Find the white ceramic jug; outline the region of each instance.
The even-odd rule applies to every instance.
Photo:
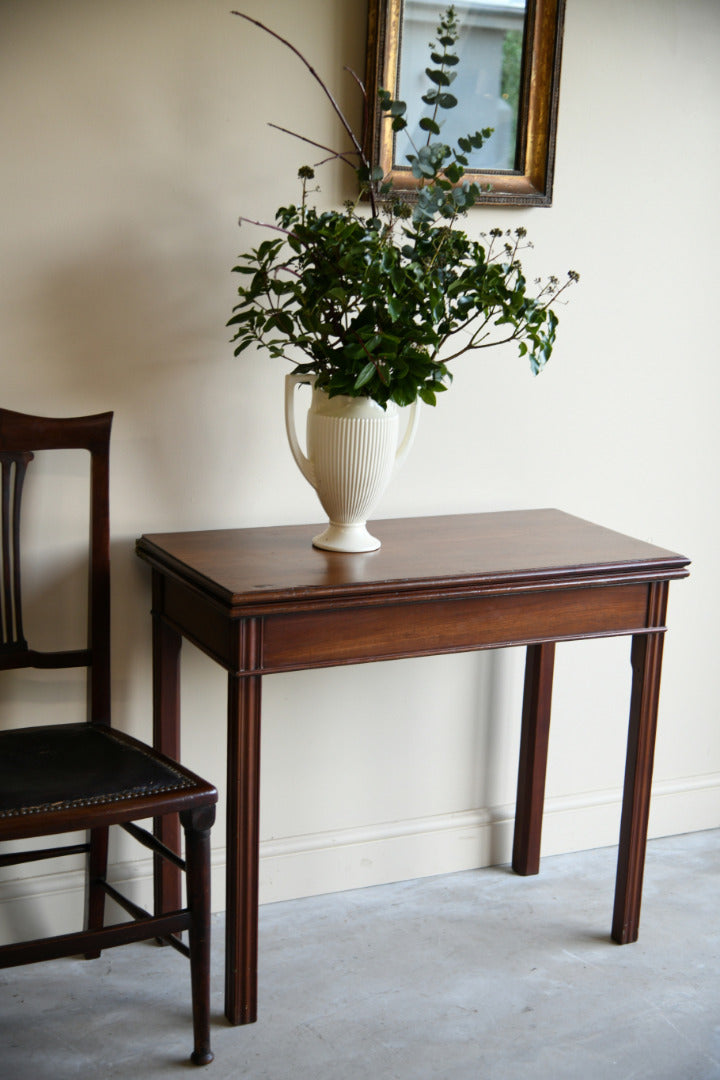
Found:
[[[368,532],[365,524],[375,505],[385,490],[395,469],[406,457],[415,435],[419,414],[417,401],[408,407],[408,424],[402,440],[398,446],[400,408],[390,401],[385,409],[373,400],[363,397],[335,396],[331,398],[314,386],[315,375],[287,375],[286,380],[285,405],[286,428],[291,450],[300,470],[316,491],[329,520],[328,528],[312,540],[315,546],[323,549],[350,552],[372,551],[380,547],[380,541]],[[302,384],[312,386],[312,400],[307,416],[307,455],[303,453],[297,437],[295,421],[295,389]]]

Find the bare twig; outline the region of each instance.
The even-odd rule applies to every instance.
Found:
[[[367,93],[365,85],[358,75],[353,69],[346,65],[345,64],[344,70],[348,72],[352,77],[355,81],[359,87],[364,97],[366,97]]]
[[[238,224],[241,225],[244,223],[258,226],[278,232],[290,237],[296,238],[294,233],[277,225],[240,216],[238,220]]]
[[[274,129],[282,132],[318,148],[326,151],[332,156],[328,160],[335,159],[339,159],[348,164],[351,168],[356,169],[356,165],[346,157],[346,153],[357,153],[354,151],[348,151],[344,152],[336,151],[318,142],[275,123],[270,122],[268,125]]]
[[[366,158],[362,147],[355,133],[333,95],[326,84],[314,68],[300,51],[288,40],[259,21],[239,11],[232,11],[231,13],[246,20],[275,38],[287,47],[299,58],[319,85],[332,106],[342,125],[350,138],[362,164],[369,170],[369,164]],[[376,216],[376,208],[371,184],[370,186],[370,194],[373,216]]]

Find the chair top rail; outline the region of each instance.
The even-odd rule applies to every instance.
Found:
[[[4,452],[58,449],[85,449],[93,453],[103,452],[108,446],[113,414],[108,412],[87,416],[68,418],[45,418],[0,408],[0,451]]]

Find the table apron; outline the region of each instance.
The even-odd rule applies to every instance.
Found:
[[[652,584],[642,583],[594,586],[503,594],[440,598],[414,601],[406,598],[378,605],[298,611],[243,617],[224,610],[193,589],[166,578],[161,610],[155,611],[211,657],[235,674],[276,672],[472,650],[543,641],[555,641],[639,633],[665,628],[653,625],[649,603]]]

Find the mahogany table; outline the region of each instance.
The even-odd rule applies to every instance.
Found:
[[[663,642],[669,580],[687,576],[689,559],[552,509],[375,522],[383,547],[368,554],[332,553],[311,547],[315,525],[145,535],[137,541],[137,554],[152,567],[153,663],[155,746],[172,757],[180,757],[179,662],[183,636],[227,669],[227,869],[225,1007],[230,1023],[250,1023],[257,1015],[257,939],[261,685],[264,674],[514,645],[527,645],[513,861],[514,870],[524,875],[538,873],[555,642],[567,640],[631,634],[632,690],[612,936],[620,944],[637,940],[646,844]],[[160,910],[178,906],[177,875],[170,866],[155,902]],[[178,843],[173,831],[163,834],[171,846]]]

